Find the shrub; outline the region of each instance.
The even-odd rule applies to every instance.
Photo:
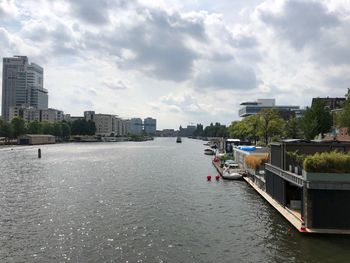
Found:
[[[294,151],[289,151],[288,150],[287,155],[290,161],[290,164],[293,165],[301,167],[303,166],[304,159],[306,158],[306,155],[301,154],[300,155],[298,150]]]
[[[248,155],[245,159],[245,163],[247,166],[248,167],[252,169],[257,170],[257,169],[268,161],[268,155],[260,156]]]
[[[221,162],[222,161],[225,161],[230,159],[234,159],[234,157],[232,156],[228,156],[230,155],[226,154],[220,157]]]
[[[305,171],[309,172],[330,173],[350,173],[350,153],[343,153],[336,151],[331,152],[316,153],[313,155],[307,156],[304,161],[304,167]]]

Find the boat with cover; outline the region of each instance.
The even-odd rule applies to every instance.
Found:
[[[179,135],[176,140],[176,143],[181,143],[182,141],[181,137]]]
[[[239,167],[237,163],[231,164],[230,164],[223,170],[223,174],[222,175],[223,179],[232,180],[239,180],[243,178],[242,173],[242,171]]]

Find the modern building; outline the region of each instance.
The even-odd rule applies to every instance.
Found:
[[[90,120],[94,122],[96,127],[96,135],[105,136],[127,136],[128,132],[128,120],[126,120],[122,119],[117,116],[110,114],[97,114],[93,111],[85,111],[84,113],[84,117],[86,121]],[[75,117],[71,117],[71,119],[73,118]]]
[[[142,132],[142,119],[140,118],[131,118],[129,121],[129,128],[128,132],[131,134],[141,134]]]
[[[24,120],[28,122],[33,121],[38,121],[40,122],[45,121],[53,123],[53,122],[57,122],[65,120],[65,116],[63,111],[55,109],[50,108],[46,109],[39,109],[31,107],[20,107],[16,106],[14,107],[10,107],[9,114],[9,120],[11,120],[16,117],[20,117]]]
[[[96,127],[96,135],[100,135],[109,136],[113,135],[113,122],[114,116],[109,114],[95,114],[93,122],[94,120]]]
[[[146,134],[151,135],[155,135],[156,133],[156,119],[154,119],[150,117],[144,119],[144,130]]]
[[[276,105],[275,100],[276,99],[258,99],[257,101],[249,102],[244,102],[239,105],[243,106],[239,109],[239,116],[241,117],[245,117],[257,114],[259,112],[264,109],[271,109],[273,108],[278,110],[283,118],[288,118],[288,116],[293,115],[293,112],[297,110],[301,110],[299,106],[290,106]]]
[[[5,120],[10,120],[10,107],[31,107],[39,109],[48,109],[48,91],[43,88],[43,68],[38,65],[33,63],[29,64],[27,56],[15,56],[8,58],[3,58],[2,93],[2,115]]]
[[[180,125],[179,132],[181,136],[183,136],[187,137],[192,136],[193,136],[193,135],[197,128],[197,126],[193,125],[187,125],[187,127],[186,128],[182,128]]]

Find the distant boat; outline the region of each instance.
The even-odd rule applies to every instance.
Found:
[[[181,143],[182,141],[181,137],[179,135],[176,140],[176,143]]]

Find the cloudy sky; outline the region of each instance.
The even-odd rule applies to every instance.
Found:
[[[315,96],[343,96],[350,85],[350,0],[319,0],[315,1],[287,0],[219,0],[98,0],[56,0],[0,0],[0,56],[26,55],[30,60],[44,67],[44,85],[49,91],[49,107],[61,109],[72,115],[81,115],[84,110],[116,114],[122,117],[155,117],[158,121],[158,128],[177,128],[180,124],[220,122],[227,124],[238,118],[238,109],[241,101],[275,97],[278,104],[287,104],[307,106]]]

